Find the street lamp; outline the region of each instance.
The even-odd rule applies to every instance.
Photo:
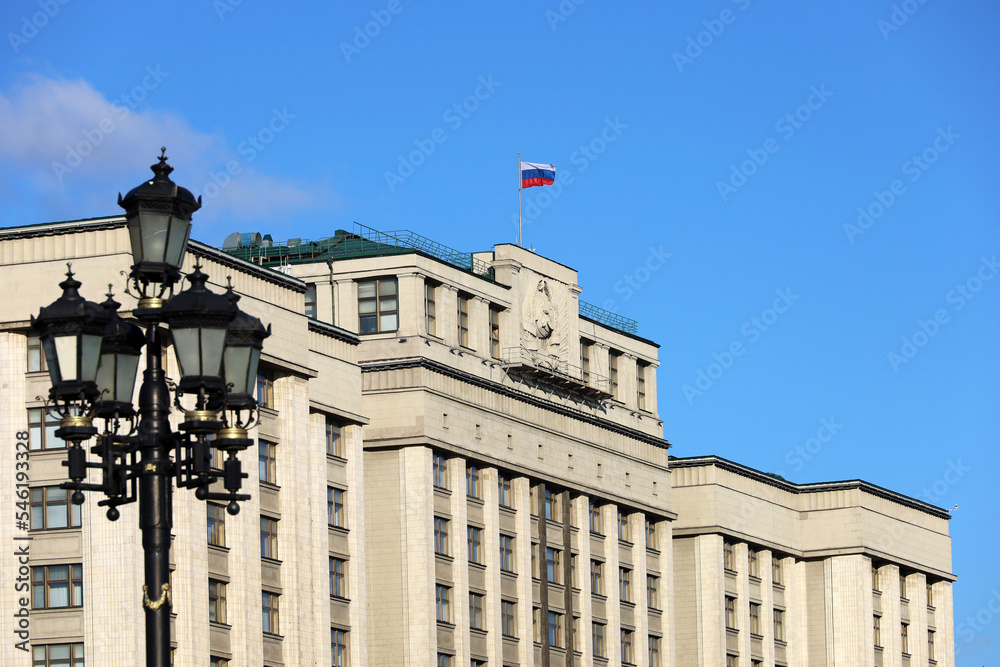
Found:
[[[151,167],[155,177],[133,189],[118,202],[125,210],[134,263],[128,276],[139,299],[133,315],[146,329],[122,319],[111,293],[102,305],[87,301],[77,292],[81,284],[68,270],[62,296],[32,319],[45,351],[52,384],[46,409],[60,418],[56,435],[69,442],[66,465],[70,481],[60,486],[71,491],[73,504],[84,503],[83,491],[98,491],[107,496],[97,504],[106,507],[109,520],[119,519],[118,505],[138,501],[145,565],[143,596],[146,624],[147,666],[166,667],[170,664],[170,609],[169,556],[173,481],[180,488],[194,488],[198,498],[228,502],[227,511],[235,515],[248,495],[239,492],[244,478],[236,453],[250,446],[247,430],[256,424],[257,406],[251,391],[263,340],[270,333],[259,320],[239,311],[232,288],[223,296],[206,288],[207,276],[198,264],[188,278],[190,288],[174,296],[191,229],[191,215],[202,203],[187,190],[171,182],[164,148],[158,163]],[[171,392],[161,363],[163,323],[169,326],[181,375],[174,403],[185,412],[178,433],[170,428]],[[141,348],[145,347],[146,365],[136,407],[132,401]],[[212,467],[212,448],[229,454],[222,471]],[[89,462],[83,443],[96,435],[97,443],[89,450],[98,460]],[[100,483],[86,482],[90,468],[101,471]],[[92,424],[95,417],[104,421],[102,433]],[[221,480],[225,492],[211,488]],[[182,408],[181,398],[193,406]]]

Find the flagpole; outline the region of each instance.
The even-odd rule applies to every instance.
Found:
[[[518,181],[518,196],[519,218],[518,241],[519,247],[523,247],[522,225],[521,218],[521,195],[522,183],[520,163],[520,154],[518,150],[517,156],[518,164],[517,163]]]

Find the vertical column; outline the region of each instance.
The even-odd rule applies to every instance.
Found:
[[[403,664],[407,667],[422,667],[436,663],[437,641],[435,610],[435,562],[433,546],[433,493],[431,473],[431,449],[424,447],[408,447],[401,450],[400,459],[403,492],[402,496],[403,514],[402,518],[403,546],[401,561],[404,565],[403,608],[404,629]],[[377,634],[386,628],[371,628]],[[452,473],[453,488],[458,481]]]
[[[502,628],[500,611],[502,582],[498,559],[500,522],[499,517],[498,472],[497,468],[487,468],[482,471],[484,507],[483,511],[484,525],[482,549],[483,561],[486,567],[486,585],[487,593],[484,613],[487,627],[490,631],[487,653],[488,664],[493,665],[502,664],[503,649]]]
[[[621,621],[620,573],[618,512],[620,508],[616,505],[608,504],[601,508],[603,523],[606,527],[605,548],[605,566],[607,570],[607,604],[608,618],[606,644],[610,667],[621,667],[621,651],[620,647]]]
[[[444,284],[438,291],[437,317],[438,335],[447,344],[453,347],[459,347],[458,330],[458,290],[455,286]]]
[[[703,665],[724,665],[726,650],[725,609],[725,579],[724,570],[723,539],[721,535],[713,534],[695,537],[695,564],[697,569],[695,575],[697,590],[697,617],[699,654]]]
[[[302,526],[301,530],[306,537],[301,546],[315,573],[311,598],[312,622],[307,624],[313,630],[314,638],[304,648],[326,664],[332,662],[328,628],[331,624],[331,610],[326,595],[316,595],[316,591],[329,591],[329,583],[320,578],[318,572],[329,572],[329,530],[327,526],[325,502],[327,490],[326,441],[326,416],[321,413],[308,413],[308,438],[303,440],[295,455],[311,466],[308,479],[303,479],[299,488],[285,490],[295,494],[292,502],[298,503],[302,495],[308,494],[316,500],[308,503],[311,509],[309,523]],[[363,499],[360,489],[349,487],[347,498],[347,509]],[[350,547],[351,560],[348,565],[348,578],[357,568],[352,559],[360,553]],[[357,601],[357,590],[348,579],[348,592],[352,599]],[[359,527],[348,513],[348,528],[353,532]],[[355,601],[351,605],[359,604]]]
[[[902,621],[899,582],[899,567],[891,564],[879,568],[882,616],[881,623],[881,638],[883,649],[883,667],[898,667],[902,666],[901,625]]]
[[[450,458],[447,465],[452,472],[452,490],[450,501],[452,539],[451,543],[453,594],[453,610],[455,661],[457,665],[468,665],[471,648],[469,596],[469,583],[467,537],[468,511],[466,477],[466,461],[462,458]]]
[[[588,667],[593,664],[593,635],[592,631],[593,617],[593,593],[590,573],[592,555],[591,550],[589,511],[590,498],[586,496],[579,496],[573,502],[573,512],[575,524],[580,527],[578,534],[578,568],[577,575],[579,579],[580,597],[580,630],[579,643],[582,654],[581,664]]]
[[[873,608],[868,564],[868,560],[860,555],[830,557],[827,577],[828,625],[832,631],[832,646],[828,643],[828,656],[832,652],[834,664],[869,666],[874,665],[874,651],[872,645],[872,626]],[[898,645],[899,627],[897,623],[893,631]],[[895,603],[898,609],[898,582],[895,591]],[[883,594],[883,610],[887,606]],[[887,646],[886,657],[890,657]],[[887,661],[884,665],[893,664]]]
[[[674,576],[674,557],[672,531],[672,521],[664,520],[659,522],[656,529],[660,540],[660,552],[659,565],[661,573],[661,626],[663,634],[661,653],[661,661],[664,667],[674,667],[677,663],[677,649],[675,605],[674,600],[675,587]]]
[[[637,358],[632,354],[622,353],[619,358],[619,367],[618,371],[619,385],[619,399],[628,407],[632,409],[637,409],[637,389],[636,366]]]
[[[334,325],[350,331],[356,332],[359,330],[357,292],[354,281],[349,279],[334,280],[333,305]]]
[[[469,329],[470,347],[478,353],[480,357],[490,358],[490,346],[489,301],[483,297],[475,296],[469,300]]]
[[[774,597],[772,563],[772,552],[768,550],[761,550],[758,554],[758,564],[761,583],[761,616],[760,621],[763,638],[762,647],[762,656],[764,664],[774,664],[774,627],[773,623],[774,603]]]
[[[530,480],[519,476],[512,481],[512,492],[517,513],[516,518],[515,551],[517,579],[518,601],[519,661],[520,666],[531,667],[535,666],[532,618],[533,600],[533,593],[531,559],[531,525]]]
[[[953,667],[955,663],[955,651],[954,618],[952,583],[948,581],[942,581],[934,584],[933,589],[935,608],[935,618],[937,630],[936,657],[939,667]]]
[[[928,664],[927,630],[928,626],[926,579],[924,573],[914,573],[907,578],[907,593],[909,600],[910,621],[909,650],[911,657],[911,665],[923,665]]]
[[[807,616],[807,588],[805,578],[805,564],[797,562],[794,558],[789,557],[782,560],[783,575],[784,577],[786,610],[785,619],[786,654],[788,667],[808,667],[808,644],[807,629],[809,624],[817,622]]]
[[[738,648],[741,662],[749,662],[751,653],[749,604],[750,600],[749,587],[748,545],[742,542],[734,543],[734,555],[736,570],[736,590],[737,594],[736,611],[738,634]]]
[[[657,374],[658,364],[651,364],[646,366],[645,375],[646,410],[655,414],[658,412],[657,405]]]
[[[335,284],[331,278],[318,278],[315,284],[316,290],[316,318],[320,321],[333,323],[335,313],[334,290]]]
[[[634,663],[643,664],[648,657],[648,641],[649,625],[648,618],[649,602],[647,592],[647,575],[646,536],[645,515],[641,512],[636,512],[629,517],[632,540],[632,546],[631,553],[634,566],[633,573],[633,588],[635,603],[635,612]]]
[[[422,274],[414,273],[406,273],[397,276],[398,284],[398,298],[397,305],[399,321],[399,336],[416,336],[425,332],[424,290],[424,280]]]
[[[368,665],[368,645],[366,639],[368,628],[368,597],[366,559],[366,501],[364,471],[363,427],[359,425],[344,425],[341,430],[341,438],[346,456],[346,474],[349,486],[349,501],[346,508],[349,528],[348,543],[350,560],[348,570],[349,594],[351,598],[350,611],[350,653],[352,665]],[[320,521],[323,532],[327,534],[326,521]]]

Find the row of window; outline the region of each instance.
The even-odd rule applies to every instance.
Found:
[[[748,547],[748,573],[750,577],[759,579],[761,575],[761,553],[752,547]],[[737,567],[735,551],[735,545],[727,540],[723,545],[723,554],[724,568],[729,571],[733,572],[737,572]],[[772,554],[771,558],[772,580],[774,584],[781,585],[784,583],[782,563],[780,556]]]
[[[883,578],[878,564],[872,564],[872,591],[879,594],[882,592]],[[899,585],[900,599],[904,601],[909,601],[907,582],[908,574],[900,569],[899,576]],[[934,606],[934,598],[933,583],[929,581],[925,581],[927,606],[933,608]]]
[[[901,654],[910,655],[909,628],[909,623],[903,621],[900,625],[900,630]],[[883,649],[882,638],[881,616],[874,614],[873,619],[874,643],[875,648],[879,650]],[[927,634],[927,651],[929,660],[936,660],[935,651],[936,632],[932,629],[928,629]]]
[[[750,616],[750,626],[749,631],[751,635],[762,636],[763,632],[761,613],[761,604],[751,602],[749,606]],[[727,629],[738,630],[736,605],[737,601],[735,597],[726,595],[725,600],[725,623]],[[785,611],[777,608],[772,610],[773,632],[773,638],[778,641],[785,641]]]
[[[592,363],[594,342],[586,339],[580,339],[580,356],[581,378],[585,384],[590,384],[592,373]],[[608,367],[609,391],[613,398],[619,398],[619,371],[621,352],[609,348]],[[636,363],[636,395],[637,407],[641,410],[647,410],[646,391],[646,382],[649,365],[641,361]]]

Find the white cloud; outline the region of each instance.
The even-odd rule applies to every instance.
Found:
[[[225,220],[228,227],[240,222],[258,222],[316,209],[338,198],[322,185],[301,183],[262,173],[228,145],[223,135],[199,132],[178,115],[144,108],[138,102],[170,75],[150,67],[140,84],[124,96],[110,100],[85,80],[68,81],[36,75],[25,78],[0,98],[0,166],[6,174],[0,187],[0,199],[10,199],[39,212],[41,219],[13,221],[9,224],[27,224],[46,220],[79,218],[119,212],[115,203],[116,192],[125,192],[147,176],[161,145],[167,147],[170,163],[179,170],[173,175],[178,183],[205,197],[205,207],[196,215],[206,222]],[[210,188],[211,173],[221,174],[235,160],[239,169],[224,188]]]

